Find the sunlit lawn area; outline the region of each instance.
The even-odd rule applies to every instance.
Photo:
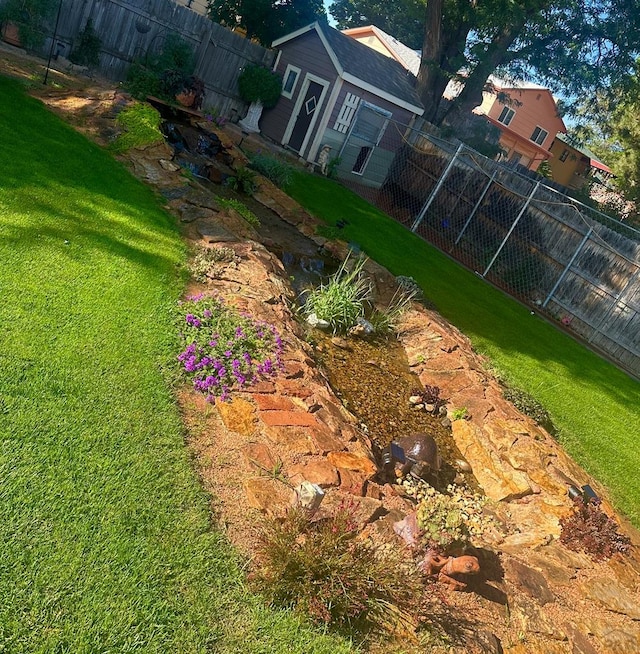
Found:
[[[159,653],[333,653],[349,651],[347,644],[314,633],[287,614],[268,611],[244,589],[239,563],[222,535],[212,527],[208,503],[191,466],[176,405],[160,367],[172,356],[173,331],[171,310],[182,289],[183,246],[172,221],[149,190],[135,180],[107,154],[53,117],[38,102],[24,96],[18,83],[0,78],[0,331],[0,651],[15,654],[155,652]]]
[[[310,211],[333,227],[339,219],[348,219],[342,238],[358,243],[364,252],[396,274],[410,275],[416,279],[443,315],[471,338],[477,350],[489,356],[493,364],[515,385],[531,394],[547,408],[558,430],[561,441],[575,458],[609,489],[616,504],[640,527],[640,394],[639,383],[511,299],[459,265],[345,188],[326,178],[299,173],[287,191]]]

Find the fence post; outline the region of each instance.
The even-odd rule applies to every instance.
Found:
[[[417,216],[411,228],[411,232],[415,232],[417,228],[424,218],[431,204],[443,185],[445,180],[453,167],[456,160],[465,145],[461,142],[454,155],[444,171],[442,175]]]
[[[494,170],[490,179],[488,183],[483,190],[480,197],[466,221],[454,243],[454,246],[457,245],[477,211],[481,205],[493,182],[497,174],[497,170]]]
[[[537,182],[522,208],[510,228],[490,262],[482,274],[482,277],[485,277],[499,255],[521,218],[528,208],[534,196],[540,185],[540,182]]]
[[[542,308],[544,309],[552,298],[569,271],[575,260],[580,253],[593,232],[593,227],[590,227],[578,246],[567,264],[543,303]]]

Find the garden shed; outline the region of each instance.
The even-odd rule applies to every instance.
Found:
[[[264,113],[260,126],[263,134],[293,151],[309,162],[316,162],[324,145],[331,147],[329,158],[341,157],[340,170],[341,176],[349,175],[368,186],[379,186],[396,151],[402,144],[406,125],[411,125],[416,116],[422,115],[423,109],[415,90],[415,77],[398,62],[372,49],[322,22],[315,22],[273,42],[273,46],[278,52],[274,68],[283,78],[282,94],[276,106]],[[348,136],[350,147],[343,152],[342,147]]]

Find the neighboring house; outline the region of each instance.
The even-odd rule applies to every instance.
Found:
[[[203,16],[207,16],[209,10],[208,5],[206,0],[175,0],[176,4],[186,7],[199,14]]]
[[[613,175],[611,169],[602,162],[588,149],[579,145],[567,135],[559,133],[555,138],[550,148],[552,156],[549,162],[553,180],[569,188],[578,190],[585,186],[588,180],[594,180],[603,183]]]
[[[424,112],[414,88],[415,79],[397,61],[375,51],[322,22],[315,22],[275,41],[271,46],[279,51],[273,69],[283,76],[282,96],[276,106],[264,112],[260,125],[263,134],[297,153],[308,162],[317,162],[321,146],[331,146],[330,158],[341,156],[340,171],[358,177],[362,183],[373,186],[381,184],[395,152],[403,143],[404,129],[394,123],[406,126]],[[349,135],[349,149],[341,148]]]
[[[490,81],[492,90],[483,93],[483,103],[473,111],[485,116],[491,123],[499,128],[501,133],[499,144],[503,151],[500,159],[518,163],[535,172],[541,162],[551,158],[549,149],[557,133],[566,133],[566,128],[558,112],[556,102],[550,90],[546,88],[532,83],[522,82],[509,84],[491,76]]]
[[[405,69],[410,71],[413,75],[417,76],[419,71],[420,63],[420,54],[407,46],[382,30],[373,25],[366,26],[342,30],[342,33],[387,56],[392,58],[399,62]]]

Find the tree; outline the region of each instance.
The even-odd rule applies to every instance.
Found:
[[[327,19],[322,0],[209,0],[209,17],[213,20],[229,27],[239,27],[245,29],[247,38],[257,40],[265,46],[270,46],[273,40],[312,22],[319,19]]]
[[[426,0],[396,0],[392,2],[385,2],[381,0],[336,0],[329,7],[329,12],[335,20],[339,29],[344,29],[372,24],[398,39],[403,43],[413,49],[420,50],[423,44],[423,31]]]

